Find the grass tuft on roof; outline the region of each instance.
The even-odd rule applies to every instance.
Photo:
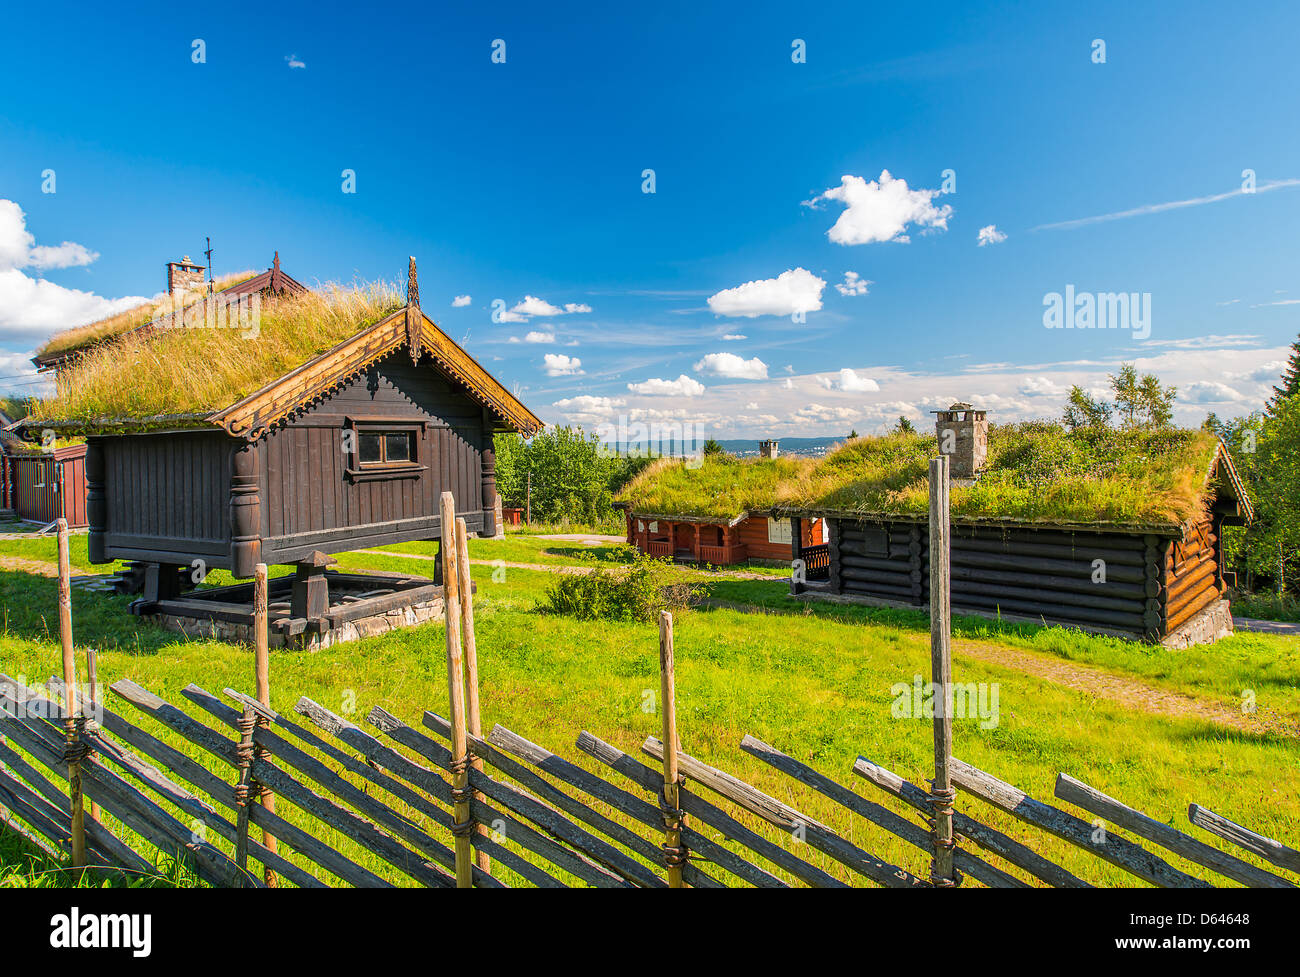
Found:
[[[1024,522],[1170,526],[1201,515],[1207,504],[1206,478],[1218,439],[1206,432],[1173,429],[1160,431],[1081,430],[1069,433],[1057,423],[1037,421],[1008,425],[990,425],[987,468],[973,486],[952,486],[950,500],[953,517]],[[707,458],[694,471],[679,462],[654,465],[626,487],[621,495],[637,511],[666,515],[735,516],[746,509],[779,506],[848,515],[926,517],[929,502],[928,464],[939,448],[934,435],[895,433],[850,440],[820,459],[739,460]]]
[[[57,395],[34,402],[31,415],[39,420],[76,422],[89,427],[136,419],[212,413],[236,402],[399,309],[406,302],[393,284],[380,283],[353,287],[327,285],[319,291],[263,300],[257,329],[214,328],[198,325],[123,336],[120,341],[91,349],[59,375]]]
[[[131,331],[173,311],[175,307],[170,296],[161,295],[133,307],[91,323],[67,329],[52,336],[36,351],[36,356],[43,359],[71,352],[93,344]],[[242,271],[214,278],[214,290],[218,292],[252,278],[260,272]],[[207,292],[186,292],[181,306],[188,306],[205,297]]]

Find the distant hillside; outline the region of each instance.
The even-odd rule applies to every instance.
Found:
[[[786,456],[821,457],[835,445],[847,439],[846,435],[841,437],[827,438],[787,438],[779,439],[779,455]],[[758,452],[759,439],[717,439],[725,451],[738,457],[756,457]],[[660,445],[664,454],[676,455],[686,453],[693,454],[698,451],[699,445],[692,442],[685,445],[685,450],[679,445]],[[628,452],[628,444],[619,443],[614,446],[620,454]]]

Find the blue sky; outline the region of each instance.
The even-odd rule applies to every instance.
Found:
[[[831,4],[493,5],[489,11],[317,4],[11,7],[0,47],[0,214],[0,389],[36,391],[25,360],[47,335],[164,287],[164,263],[213,243],[216,272],[266,267],[277,248],[286,270],[305,282],[404,277],[406,255],[418,257],[424,309],[547,421],[677,420],[702,424],[713,437],[828,435],[874,430],[957,398],[982,402],[996,420],[1056,415],[1071,382],[1097,389],[1121,361],[1133,360],[1181,387],[1179,421],[1256,409],[1300,328],[1296,230],[1300,225],[1299,9],[1293,4],[1062,4],[937,4],[901,7]],[[1045,329],[1044,298],[1069,286],[1080,292],[1150,295],[1150,329]],[[823,196],[848,181],[854,201]],[[343,170],[354,170],[356,193],[343,193]],[[505,41],[505,63],[492,61],[494,40]],[[45,171],[55,171],[55,193],[41,192]],[[1256,193],[1243,193],[1243,170],[1253,171]],[[516,319],[493,321],[496,300]]]

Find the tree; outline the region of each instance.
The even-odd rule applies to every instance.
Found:
[[[1281,402],[1300,393],[1300,337],[1291,346],[1292,351],[1279,385],[1273,388],[1274,393],[1268,403],[1266,410],[1271,416],[1281,406]]]
[[[912,422],[905,416],[900,416],[895,430],[899,433],[912,434],[916,434],[916,429]]]
[[[1071,387],[1062,423],[1071,431],[1084,428],[1104,427],[1108,425],[1114,406],[1107,402],[1096,399],[1077,385]]]
[[[703,456],[720,455],[725,454],[722,444],[713,438],[709,438],[704,443],[702,447],[702,452]]]
[[[1172,408],[1176,395],[1177,387],[1164,387],[1156,376],[1150,373],[1139,376],[1133,363],[1122,364],[1118,373],[1108,377],[1115,396],[1114,410],[1120,421],[1121,429],[1157,429],[1170,427],[1172,420]]]
[[[859,436],[855,429],[850,431],[848,436],[848,440],[853,440],[858,438]]]

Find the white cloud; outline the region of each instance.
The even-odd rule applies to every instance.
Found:
[[[679,396],[692,397],[702,395],[705,391],[705,386],[687,375],[682,374],[675,380],[667,380],[656,378],[652,378],[640,383],[631,383],[627,385],[629,391],[643,395],[658,396]]]
[[[578,303],[568,303],[563,307],[556,306],[541,298],[530,295],[525,295],[524,299],[515,305],[509,313],[523,318],[507,320],[502,316],[502,321],[523,321],[528,317],[550,317],[568,314],[578,314],[589,313],[593,310],[589,305]]]
[[[797,312],[816,311],[822,309],[821,294],[826,282],[799,266],[784,272],[774,279],[756,280],[716,293],[708,299],[708,306],[713,313],[724,316],[753,318],[763,315],[790,315]]]
[[[6,331],[8,340],[43,340],[52,332],[103,318],[147,302],[142,295],[110,300],[90,292],[64,287],[44,279],[28,277],[21,269],[58,269],[88,264],[99,258],[97,254],[74,242],[65,242],[57,246],[37,246],[33,235],[27,229],[23,212],[16,202],[0,198],[0,327]]]
[[[793,390],[795,386],[792,378],[786,378],[782,384],[782,388],[786,390]]]
[[[1063,398],[1068,395],[1068,387],[1061,386],[1047,377],[1037,376],[1029,376],[1019,386],[1018,391],[1021,395],[1030,397],[1041,396]]]
[[[295,53],[284,57],[285,62],[287,63],[290,69],[305,69],[306,65]]]
[[[555,341],[555,333],[538,331],[529,331],[523,338],[523,343],[536,344],[553,344]]]
[[[934,206],[931,201],[941,191],[924,189],[910,190],[905,180],[893,178],[887,169],[882,171],[878,181],[867,181],[860,176],[842,175],[841,186],[829,189],[803,204],[818,210],[824,201],[831,200],[844,204],[846,208],[826,234],[833,243],[852,245],[889,241],[908,242],[907,228],[911,223],[924,230],[934,229],[945,230],[952,211],[951,205]]]
[[[1191,404],[1217,404],[1246,402],[1247,398],[1235,389],[1223,383],[1215,381],[1195,381],[1178,388],[1178,399]]]
[[[835,284],[837,291],[843,296],[851,296],[864,295],[868,293],[868,286],[873,283],[860,277],[858,273],[851,271],[845,271],[844,282]]]
[[[694,371],[715,376],[742,379],[766,379],[768,375],[768,366],[757,357],[747,360],[733,353],[722,352],[708,354],[694,364]]]
[[[880,389],[876,381],[868,377],[861,377],[853,370],[849,368],[842,368],[837,378],[824,376],[818,376],[818,382],[825,390],[837,389],[850,393],[875,392]]]
[[[547,375],[553,377],[580,374],[584,372],[581,368],[581,360],[576,357],[571,357],[564,354],[553,354],[549,353],[544,355],[544,367]]]
[[[741,334],[729,334],[731,333],[722,335],[722,341],[741,341],[749,338],[745,335]]]
[[[998,230],[995,224],[991,224],[981,228],[978,233],[978,241],[977,246],[982,247],[991,244],[1001,243],[1007,239],[1007,234]]]
[[[562,399],[554,402],[552,406],[562,411],[576,413],[593,414],[610,411],[625,405],[625,401],[621,399],[588,395],[580,395],[575,397]]]
[[[464,307],[470,305],[472,300],[469,294],[455,296],[452,302],[452,307]]]
[[[1247,196],[1300,185],[1300,179],[1285,179],[1272,181],[1257,185],[1253,191],[1247,192],[1243,187],[1231,191],[1164,203],[1144,205],[1123,211],[1035,226],[1032,230],[1052,229],[1070,229],[1096,223],[1147,215],[1217,202],[1236,197]]]

